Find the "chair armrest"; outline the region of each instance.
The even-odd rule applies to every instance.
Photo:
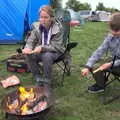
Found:
[[[67,44],[66,51],[70,51],[72,48],[76,47],[78,43],[76,42],[71,42]]]

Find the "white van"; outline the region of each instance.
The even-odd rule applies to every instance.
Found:
[[[86,20],[88,20],[92,17],[90,16],[96,15],[96,12],[91,10],[83,10],[79,11],[80,16]]]

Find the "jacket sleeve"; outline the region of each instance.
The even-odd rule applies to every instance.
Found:
[[[36,43],[37,43],[36,31],[37,30],[33,29],[30,34],[30,35],[26,41],[25,49],[26,48],[30,48],[32,51],[34,48]]]
[[[109,46],[109,41],[110,37],[109,36],[107,37],[106,38],[100,46],[92,55],[88,60],[85,66],[85,67],[92,68],[94,64],[98,61],[105,51],[107,51]]]

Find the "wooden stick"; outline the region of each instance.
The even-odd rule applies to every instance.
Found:
[[[98,67],[97,69],[92,72],[95,73],[102,70],[100,68],[99,69]]]
[[[32,51],[28,54],[34,54],[36,52]]]

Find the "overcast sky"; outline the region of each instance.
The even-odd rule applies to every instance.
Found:
[[[109,7],[112,8],[112,7],[116,8],[120,10],[120,0],[77,0],[80,1],[82,3],[86,2],[90,4],[92,8],[92,10],[95,10],[96,6],[96,4],[97,6],[99,2],[102,2],[103,3],[105,7]],[[65,3],[69,0],[62,0],[63,2],[63,7],[65,7]]]

